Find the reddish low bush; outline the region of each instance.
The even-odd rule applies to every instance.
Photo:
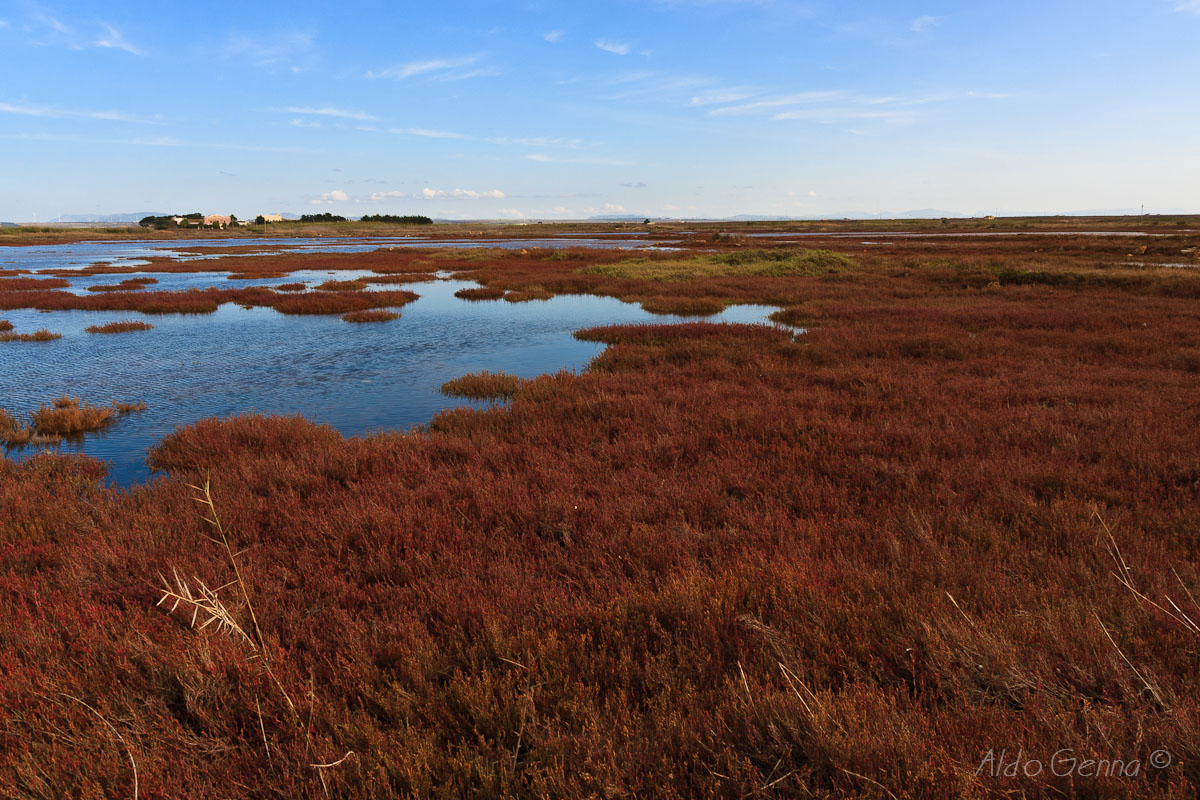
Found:
[[[481,287],[476,288],[467,288],[461,289],[455,292],[455,297],[470,301],[479,301],[494,300],[502,298],[505,294],[505,290],[497,288]]]
[[[72,436],[101,429],[111,423],[118,412],[114,408],[106,406],[94,406],[75,398],[65,396],[57,399],[50,405],[43,405],[31,414],[35,431],[41,434],[56,436]]]
[[[341,318],[346,322],[359,323],[367,323],[391,321],[399,318],[400,314],[393,312],[382,310],[368,310],[364,311],[356,311],[343,314]]]
[[[71,284],[69,280],[58,278],[44,278],[19,277],[15,278],[0,278],[0,292],[21,291],[38,291],[69,287]]]
[[[153,328],[151,324],[141,321],[126,320],[107,323],[106,324],[89,326],[85,328],[86,332],[94,334],[113,334],[149,330]]]
[[[62,334],[55,333],[45,329],[40,329],[32,333],[28,333],[24,334],[12,332],[0,332],[0,342],[47,342],[57,340],[62,338]]]
[[[445,411],[421,431],[350,438],[297,417],[205,419],[169,435],[148,457],[163,477],[131,491],[104,489],[100,463],[79,455],[0,462],[0,783],[19,796],[133,796],[133,758],[141,796],[410,797],[1040,797],[1181,798],[1196,794],[1200,560],[1200,490],[1195,429],[1200,310],[1153,283],[983,283],[974,276],[992,258],[1014,266],[1036,258],[1031,245],[986,240],[926,249],[979,259],[963,268],[904,263],[922,251],[911,243],[841,274],[684,282],[665,295],[776,303],[806,310],[806,335],[766,325],[603,326],[580,337],[609,344],[586,371],[527,380],[505,407]],[[544,253],[478,259],[489,284],[647,298],[644,282],[572,272],[587,260],[548,260]],[[1047,269],[1080,270],[1096,260],[1082,243],[1065,242]],[[1138,776],[1096,774],[1096,760],[1138,762]],[[1090,765],[1066,775],[1048,769],[1064,753]],[[992,772],[1021,753],[1045,769]],[[209,477],[213,505],[195,500]]]
[[[367,288],[367,283],[361,280],[347,280],[343,281],[333,280],[328,280],[315,287],[319,291],[360,291]]]
[[[517,376],[500,372],[483,371],[466,375],[441,384],[441,392],[449,396],[469,398],[479,400],[491,400],[510,399],[522,385],[522,380]]]
[[[726,308],[726,303],[720,300],[709,298],[649,298],[641,302],[641,307],[652,314],[687,316],[711,316],[721,312]]]

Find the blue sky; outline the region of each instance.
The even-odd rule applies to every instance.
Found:
[[[1200,210],[1200,0],[1033,2],[698,0],[551,2],[155,4],[37,3],[0,1],[0,219],[24,221],[69,214],[141,211],[261,212],[420,213],[449,218],[570,218],[623,213],[658,216],[811,215],[935,208],[975,215],[1139,207]]]

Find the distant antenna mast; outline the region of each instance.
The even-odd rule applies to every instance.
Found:
[[[1145,206],[1143,203],[1141,206],[1141,214],[1144,216],[1146,212],[1145,211]]]

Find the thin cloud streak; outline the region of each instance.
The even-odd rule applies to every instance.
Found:
[[[273,108],[263,109],[267,113],[278,113],[322,116],[362,121],[376,121],[378,117],[361,111],[331,107],[302,107],[293,106],[284,108]]]
[[[125,122],[141,124],[162,124],[161,119],[142,117],[114,110],[104,111],[89,111],[40,106],[17,105],[5,103],[0,103],[0,113],[47,118]]]
[[[404,80],[408,78],[429,73],[451,70],[476,64],[482,57],[482,53],[453,58],[439,58],[408,62],[389,67],[376,71],[369,71],[364,74],[367,79],[381,79]]]
[[[599,49],[606,52],[622,56],[628,55],[631,49],[631,45],[627,43],[614,41],[603,39],[595,39],[594,46]]]

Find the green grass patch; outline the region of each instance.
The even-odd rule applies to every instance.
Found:
[[[586,268],[581,270],[614,278],[659,281],[681,281],[717,277],[776,277],[813,276],[852,268],[856,263],[851,257],[834,251],[818,249],[792,250],[788,249],[772,250],[751,249],[724,253],[709,254],[683,259],[634,259]]]

